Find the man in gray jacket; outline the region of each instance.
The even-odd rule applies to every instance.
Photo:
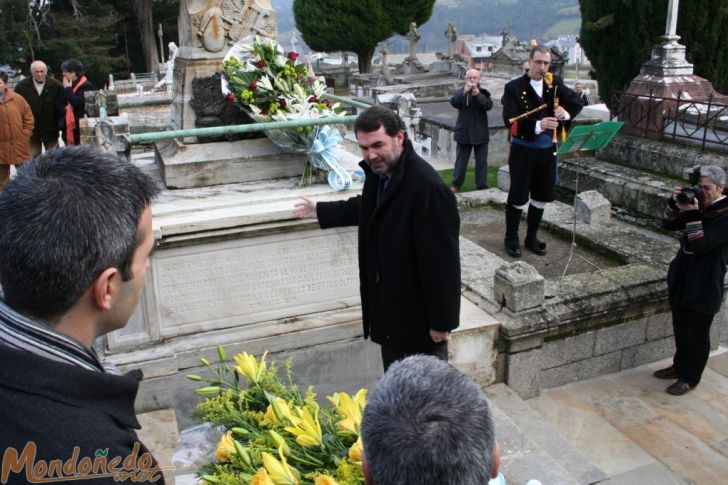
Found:
[[[457,144],[455,167],[451,189],[457,193],[464,182],[471,151],[475,151],[476,177],[476,186],[478,190],[487,189],[487,155],[489,138],[487,112],[493,105],[489,92],[480,86],[480,75],[477,70],[472,69],[466,72],[464,87],[456,90],[450,100],[450,104],[458,110],[458,114],[454,132],[454,140]]]

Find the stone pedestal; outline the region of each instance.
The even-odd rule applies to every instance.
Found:
[[[576,198],[576,214],[577,220],[589,224],[598,224],[608,222],[611,218],[611,202],[596,190],[590,190],[578,194]]]
[[[211,58],[209,53],[204,57],[193,49],[183,47],[175,61],[174,70],[173,95],[173,107],[171,124],[174,129],[190,129],[196,127],[194,110],[190,104],[192,97],[192,82],[193,78],[210,76],[216,73],[221,72],[223,57]],[[195,142],[195,138],[184,138],[185,143]]]
[[[494,277],[494,299],[513,312],[518,312],[540,306],[544,301],[544,279],[535,268],[523,262],[515,262],[503,266],[496,270]]]
[[[715,92],[711,82],[693,74],[693,67],[685,58],[685,47],[677,43],[679,37],[667,35],[662,37],[663,42],[653,48],[651,59],[643,65],[639,75],[633,79],[620,101],[620,120],[626,122],[622,133],[649,137],[653,139],[660,139],[665,126],[666,116],[678,108],[677,99],[694,102],[706,102]]]
[[[166,140],[155,143],[155,158],[161,169],[166,188],[190,188],[199,187],[300,176],[303,172],[306,161],[306,154],[285,152],[266,138],[225,142],[190,144],[183,144],[175,140]]]

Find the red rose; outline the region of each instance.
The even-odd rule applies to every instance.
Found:
[[[317,97],[312,95],[308,100],[309,103],[316,103],[317,101]]]
[[[265,67],[266,65],[266,64],[265,60],[261,59],[260,60],[256,62],[256,66],[261,69]]]
[[[288,53],[288,57],[290,60],[295,62],[299,56],[299,54],[293,51]]]
[[[258,86],[257,87],[257,82],[254,80],[249,83],[248,88],[254,91],[255,90],[256,90]]]
[[[261,109],[261,114],[266,115],[269,113],[269,107],[265,107]]]
[[[330,103],[329,99],[325,98],[322,102],[326,107],[330,107]]]
[[[235,95],[231,92],[229,92],[226,97],[225,100],[227,103],[232,103],[235,99]]]
[[[285,109],[287,105],[287,102],[285,98],[278,98],[279,103],[281,108]]]

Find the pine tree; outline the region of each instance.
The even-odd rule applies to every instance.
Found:
[[[293,8],[296,25],[307,45],[317,51],[351,51],[358,55],[359,71],[363,73],[371,71],[371,60],[377,44],[396,33],[404,34],[408,31],[412,20],[420,25],[430,18],[435,0],[416,0],[405,2],[391,2],[384,0],[294,0]]]

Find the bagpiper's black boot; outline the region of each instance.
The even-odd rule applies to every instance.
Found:
[[[522,210],[516,208],[509,204],[506,204],[506,233],[504,241],[505,249],[508,255],[515,258],[520,258],[522,254],[521,252],[518,234],[518,230],[522,213]]]
[[[543,242],[537,239],[537,233],[543,216],[544,210],[536,207],[531,204],[528,209],[527,218],[527,234],[524,243],[525,247],[537,255],[542,256],[546,254],[546,243]]]

